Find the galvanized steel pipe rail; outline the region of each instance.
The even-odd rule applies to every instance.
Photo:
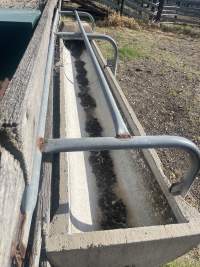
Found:
[[[121,150],[134,149],[167,148],[179,148],[189,153],[191,160],[191,165],[189,170],[184,177],[181,182],[175,183],[170,187],[170,192],[175,195],[182,194],[183,197],[186,194],[199,171],[200,167],[200,151],[194,143],[187,139],[182,137],[174,136],[135,136],[130,138],[122,139],[111,137],[79,138],[57,139],[50,139],[45,141],[42,147],[42,151],[45,153],[72,152],[77,151],[89,151],[112,150]]]
[[[112,46],[114,50],[114,62],[113,66],[108,65],[111,67],[114,74],[116,76],[117,71],[118,57],[118,48],[116,43],[114,39],[108,35],[102,34],[90,33],[86,33],[89,40],[94,40],[92,39],[100,40],[104,40],[109,42]],[[83,38],[81,34],[80,33],[66,32],[57,32],[56,35],[64,40],[82,40]]]
[[[82,24],[79,16],[77,11],[75,9],[74,13],[78,23],[86,48],[92,60],[94,66],[99,78],[104,94],[105,97],[109,107],[113,120],[117,137],[121,137],[125,138],[130,136],[130,134],[127,128],[120,112],[115,101],[107,82],[93,50],[89,40]]]
[[[95,21],[93,17],[90,13],[81,11],[78,11],[78,14],[83,17],[88,17],[90,20],[92,24],[92,29],[96,28],[95,27]],[[74,12],[72,11],[59,11],[59,14],[64,15],[74,15]]]
[[[38,146],[40,144],[35,144],[35,151],[33,163],[32,175],[30,183],[26,185],[25,190],[23,196],[21,208],[22,213],[25,215],[26,219],[24,222],[23,227],[21,239],[22,245],[26,248],[28,241],[29,235],[32,219],[33,213],[37,202],[39,185],[41,164],[42,158],[42,154]],[[57,10],[54,20],[53,25],[53,30],[51,34],[48,51],[47,61],[45,73],[44,86],[43,90],[42,101],[40,111],[37,132],[38,137],[40,136],[44,136],[45,130],[45,125],[47,114],[48,101],[49,95],[49,90],[52,77],[52,70],[54,57],[55,45],[55,39],[56,35],[54,33],[57,29],[59,19],[59,15]]]

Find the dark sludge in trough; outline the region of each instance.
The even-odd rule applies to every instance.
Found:
[[[114,166],[112,158],[109,151],[91,151],[89,157],[89,161],[92,168],[93,173],[95,174],[99,197],[98,199],[98,203],[102,213],[102,216],[100,224],[102,229],[108,229],[127,228],[127,210],[125,205],[122,200],[115,194],[114,190],[117,185],[117,178],[114,170]],[[68,41],[64,43],[70,50],[75,60],[76,75],[76,79],[78,83],[79,88],[79,92],[78,97],[80,98],[80,102],[83,107],[86,117],[86,122],[85,129],[90,137],[98,137],[102,136],[103,129],[99,121],[95,116],[95,109],[97,104],[95,100],[90,93],[91,90],[89,82],[87,78],[87,71],[85,67],[85,62],[81,60],[81,56],[85,48],[83,42],[79,41]]]

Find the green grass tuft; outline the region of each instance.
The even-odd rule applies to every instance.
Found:
[[[137,58],[140,58],[144,56],[143,54],[137,47],[123,46],[123,47],[119,49],[119,56],[121,60],[129,60]]]

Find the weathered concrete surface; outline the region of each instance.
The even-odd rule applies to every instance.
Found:
[[[80,234],[60,236],[48,240],[48,251],[47,256],[52,265],[56,267],[68,266],[69,267],[80,267],[84,266],[93,267],[93,266],[102,267],[106,266],[113,267],[133,266],[136,267],[155,267],[172,260],[183,254],[199,243],[200,235],[199,224],[181,224],[177,225],[156,226],[130,229],[103,231]]]
[[[56,201],[55,199],[55,195],[52,195],[53,201],[59,202],[55,204],[52,205],[57,206],[58,206],[56,211],[50,224],[50,220],[49,222],[49,230],[46,237],[48,239],[49,236],[61,234],[64,235],[67,231],[68,233],[69,218],[68,213],[68,181],[67,176],[68,170],[67,153],[60,153],[59,158],[59,180],[57,176],[53,177],[53,179],[58,179],[59,183],[56,194],[58,199]],[[66,109],[65,102],[65,94],[63,86],[63,79],[62,79],[64,75],[63,68],[60,67],[60,63],[63,61],[60,59],[57,64],[58,64],[57,68],[60,68],[59,74],[59,81],[58,88],[54,88],[55,91],[56,89],[60,90],[59,92],[59,97],[58,101],[59,109],[59,122],[57,122],[59,125],[59,130],[60,136],[66,136],[66,128],[65,107]],[[61,46],[58,52],[59,53],[63,49]],[[70,66],[68,71],[70,72]]]
[[[0,102],[0,137],[1,153],[0,162],[1,166],[0,175],[1,180],[0,199],[0,213],[1,229],[0,236],[1,244],[0,263],[5,263],[0,265],[5,267],[10,266],[11,259],[16,256],[16,253],[23,253],[23,251],[16,251],[16,247],[20,241],[20,236],[22,224],[20,220],[20,209],[21,201],[25,184],[31,179],[32,167],[34,153],[37,141],[36,131],[38,123],[38,118],[43,88],[46,62],[53,14],[57,0],[50,0],[47,4],[39,23],[35,31],[31,41],[11,82]]]
[[[41,0],[1,0],[0,4],[0,8],[38,8],[39,4],[39,1]]]
[[[17,229],[20,222],[20,206],[23,192],[24,188],[24,181],[23,172],[20,165],[19,158],[17,158],[17,155],[13,155],[7,151],[7,150],[0,146],[0,179],[1,183],[0,190],[0,266],[10,266],[10,257],[13,252],[14,255],[14,251],[12,251],[15,245],[14,241],[17,239]]]
[[[84,152],[79,152],[75,153],[66,153],[68,169],[67,176],[66,174],[64,178],[68,180],[69,202],[69,208],[70,212],[69,221],[69,233],[72,233],[84,231],[88,231],[95,228],[95,224],[91,214],[91,209],[94,209],[93,204],[95,207],[95,201],[93,197],[91,201],[91,196],[89,190],[91,184],[91,180],[95,182],[95,179],[90,172],[89,174],[86,167]],[[62,44],[61,48],[63,52],[62,55],[63,65],[62,74],[63,86],[62,90],[64,91],[65,107],[64,113],[66,122],[65,123],[65,136],[69,138],[75,137],[80,138],[83,133],[82,130],[82,124],[83,120],[80,118],[80,106],[77,106],[77,102],[78,88],[77,82],[74,78],[75,72],[74,63],[71,57],[70,52],[66,49],[64,45]],[[73,85],[70,81],[74,81]]]

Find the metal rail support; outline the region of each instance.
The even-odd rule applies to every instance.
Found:
[[[185,174],[184,178],[180,182],[172,184],[170,191],[174,196],[180,194],[183,196],[186,194],[194,180],[200,168],[200,151],[196,145],[192,142],[185,138],[176,136],[135,136],[131,138],[122,139],[111,137],[80,138],[58,139],[53,139],[45,140],[42,146],[42,152],[47,153],[69,152],[80,151],[88,151],[111,150],[139,149],[162,148],[179,148],[189,153],[191,160],[191,165],[189,171]]]
[[[125,138],[130,136],[129,132],[127,128],[120,112],[115,101],[101,68],[94,52],[86,33],[82,24],[79,16],[77,11],[75,9],[74,13],[80,29],[86,48],[90,56],[95,69],[98,75],[104,94],[112,116],[115,128],[116,134],[116,136],[121,138]]]
[[[81,17],[85,17],[89,18],[89,19],[92,24],[92,28],[94,31],[95,25],[95,21],[93,17],[90,13],[81,11],[77,11],[78,13]],[[74,16],[74,12],[72,11],[59,11],[59,14],[62,15],[70,15]]]
[[[89,40],[95,40],[93,39],[99,40],[103,40],[107,41],[112,45],[114,52],[114,58],[113,60],[114,64],[107,65],[112,69],[112,70],[115,76],[116,76],[117,71],[118,57],[118,49],[117,45],[115,41],[112,37],[109,36],[104,34],[86,33],[87,36]],[[64,40],[82,40],[83,38],[81,34],[80,33],[64,32],[60,32],[56,33],[58,37],[62,38]]]

